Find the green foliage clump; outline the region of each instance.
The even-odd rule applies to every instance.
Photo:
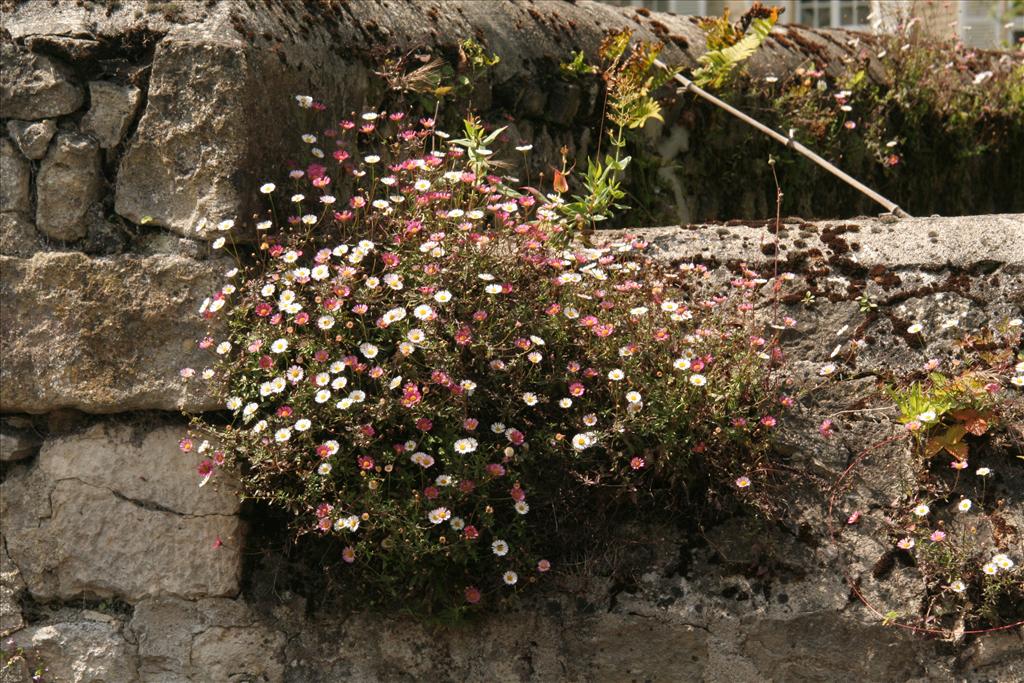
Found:
[[[958,638],[967,629],[982,630],[1023,618],[1020,608],[1024,603],[1024,574],[1020,531],[1007,524],[1005,513],[1007,489],[998,487],[995,480],[1019,480],[1019,464],[1006,457],[1007,452],[1022,458],[1020,437],[1007,429],[1024,422],[1024,404],[1018,392],[1024,385],[1024,354],[1013,355],[1021,340],[1019,327],[1008,328],[1000,349],[971,353],[966,361],[949,362],[951,373],[931,372],[926,380],[890,390],[890,395],[901,413],[898,419],[912,440],[917,466],[909,495],[893,517],[889,533],[894,550],[915,566],[926,583],[920,628]],[[1021,492],[1010,484],[1010,495],[1016,497]],[[979,346],[992,346],[991,338]],[[903,615],[892,612],[891,621]],[[938,359],[928,365],[938,367]]]
[[[263,186],[272,203],[256,223],[261,248],[202,307],[204,317],[227,324],[200,344],[215,354],[216,365],[204,376],[221,390],[229,420],[198,415],[182,448],[201,453],[200,474],[205,480],[227,467],[240,473],[244,494],[286,512],[297,535],[318,537],[334,547],[322,561],[326,571],[340,573],[353,601],[406,605],[420,612],[463,611],[478,603],[500,604],[560,560],[553,552],[600,534],[602,521],[614,509],[672,508],[701,492],[735,491],[737,502],[768,505],[768,444],[779,396],[775,342],[752,318],[753,273],[719,292],[701,266],[668,267],[646,256],[644,242],[627,237],[589,246],[580,242],[576,219],[608,208],[596,197],[567,212],[563,186],[544,193],[500,174],[491,145],[501,130],[487,133],[470,117],[459,140],[403,112],[371,112],[303,134],[313,159],[290,172],[289,187]],[[640,51],[620,62],[619,77],[635,82],[652,52]],[[652,114],[635,99],[616,108],[620,126]],[[301,97],[312,118],[322,108]]]

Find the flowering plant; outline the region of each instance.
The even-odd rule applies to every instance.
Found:
[[[889,391],[900,412],[899,421],[912,437],[918,465],[912,494],[893,519],[889,530],[897,556],[916,567],[928,586],[923,619],[925,626],[953,636],[984,624],[998,624],[1019,619],[1024,597],[1024,578],[1019,567],[1019,532],[1007,519],[1007,494],[1013,494],[1013,462],[999,458],[1005,452],[1020,453],[1020,442],[1004,428],[1022,422],[1024,407],[1016,388],[1024,385],[1024,357],[1015,358],[1013,350],[1020,346],[1019,318],[1005,328],[1003,340],[983,338],[974,341],[983,349],[949,365],[960,368],[951,376],[936,371],[941,362],[937,359],[927,362],[928,380]],[[973,343],[969,338],[964,345],[969,350]]]
[[[765,282],[749,272],[719,292],[703,265],[666,266],[645,255],[646,243],[628,236],[584,245],[578,232],[588,213],[607,212],[609,176],[570,199],[564,174],[548,194],[499,173],[492,146],[498,134],[469,117],[462,137],[454,140],[431,120],[396,112],[368,111],[303,135],[313,159],[289,173],[289,188],[263,185],[269,208],[255,220],[260,250],[204,303],[200,312],[215,325],[200,345],[216,355],[216,365],[201,374],[221,390],[230,419],[196,417],[182,448],[202,453],[199,472],[204,482],[223,468],[238,470],[245,495],[288,511],[297,533],[337,539],[335,555],[362,597],[374,602],[400,601],[430,610],[476,604],[489,595],[506,596],[551,568],[558,535],[578,533],[601,506],[613,501],[667,502],[684,487],[737,490],[757,502],[750,484],[766,480],[767,436],[776,422],[778,348],[755,327],[750,299]],[[327,117],[311,98],[299,97],[310,118]]]

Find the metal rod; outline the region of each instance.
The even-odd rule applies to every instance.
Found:
[[[685,86],[685,90],[692,92],[752,126],[786,146],[796,151],[878,203],[895,215],[901,217],[911,217],[896,204],[844,172],[831,163],[791,137],[785,136],[710,94],[685,77],[680,74],[675,74],[674,79]],[[662,61],[655,59],[654,65],[664,69],[668,68]]]

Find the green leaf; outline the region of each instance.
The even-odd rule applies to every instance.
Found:
[[[769,35],[774,25],[774,19],[755,18],[751,23],[751,32],[746,34],[743,38],[733,45],[708,52],[698,58],[698,62],[704,65],[694,72],[692,80],[699,86],[712,86],[719,87],[728,79],[735,67],[753,55]]]

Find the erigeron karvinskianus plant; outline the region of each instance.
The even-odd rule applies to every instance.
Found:
[[[1020,531],[1006,524],[1003,497],[994,495],[990,481],[996,474],[992,466],[973,464],[969,460],[988,445],[984,442],[992,433],[1024,421],[1024,401],[1021,396],[1024,357],[1014,358],[1013,349],[1020,346],[1020,319],[1003,332],[1001,347],[973,354],[966,366],[958,360],[956,371],[948,374],[934,371],[940,364],[938,358],[927,363],[928,379],[889,392],[900,411],[899,421],[912,436],[919,467],[916,495],[895,518],[891,533],[896,549],[911,557],[929,586],[923,625],[958,638],[965,628],[1004,624],[1007,617],[1020,619],[1019,605],[1024,601],[1024,574],[1021,570]],[[1009,436],[1010,450],[1020,450],[1019,436]],[[1002,461],[1006,467],[1014,467],[1013,461]],[[981,346],[993,346],[992,338]]]
[[[239,471],[244,495],[287,511],[297,534],[333,538],[349,594],[375,603],[401,602],[427,611],[497,601],[551,568],[548,552],[572,533],[589,533],[608,501],[673,503],[685,485],[695,490],[732,491],[752,502],[768,501],[767,441],[778,405],[775,341],[755,327],[750,300],[763,281],[741,276],[726,293],[716,289],[703,266],[666,267],[644,256],[644,241],[626,236],[595,247],[573,242],[580,218],[605,213],[611,204],[590,191],[570,210],[561,193],[522,189],[495,171],[493,144],[500,130],[487,134],[473,117],[466,120],[464,137],[454,141],[429,119],[412,120],[401,112],[369,111],[303,136],[314,158],[289,173],[289,188],[263,185],[273,209],[258,219],[259,253],[203,304],[200,314],[221,326],[199,344],[215,353],[216,365],[202,377],[218,384],[230,419],[196,417],[182,449],[199,451],[203,482],[225,467]],[[313,118],[321,108],[309,98],[298,98]]]

